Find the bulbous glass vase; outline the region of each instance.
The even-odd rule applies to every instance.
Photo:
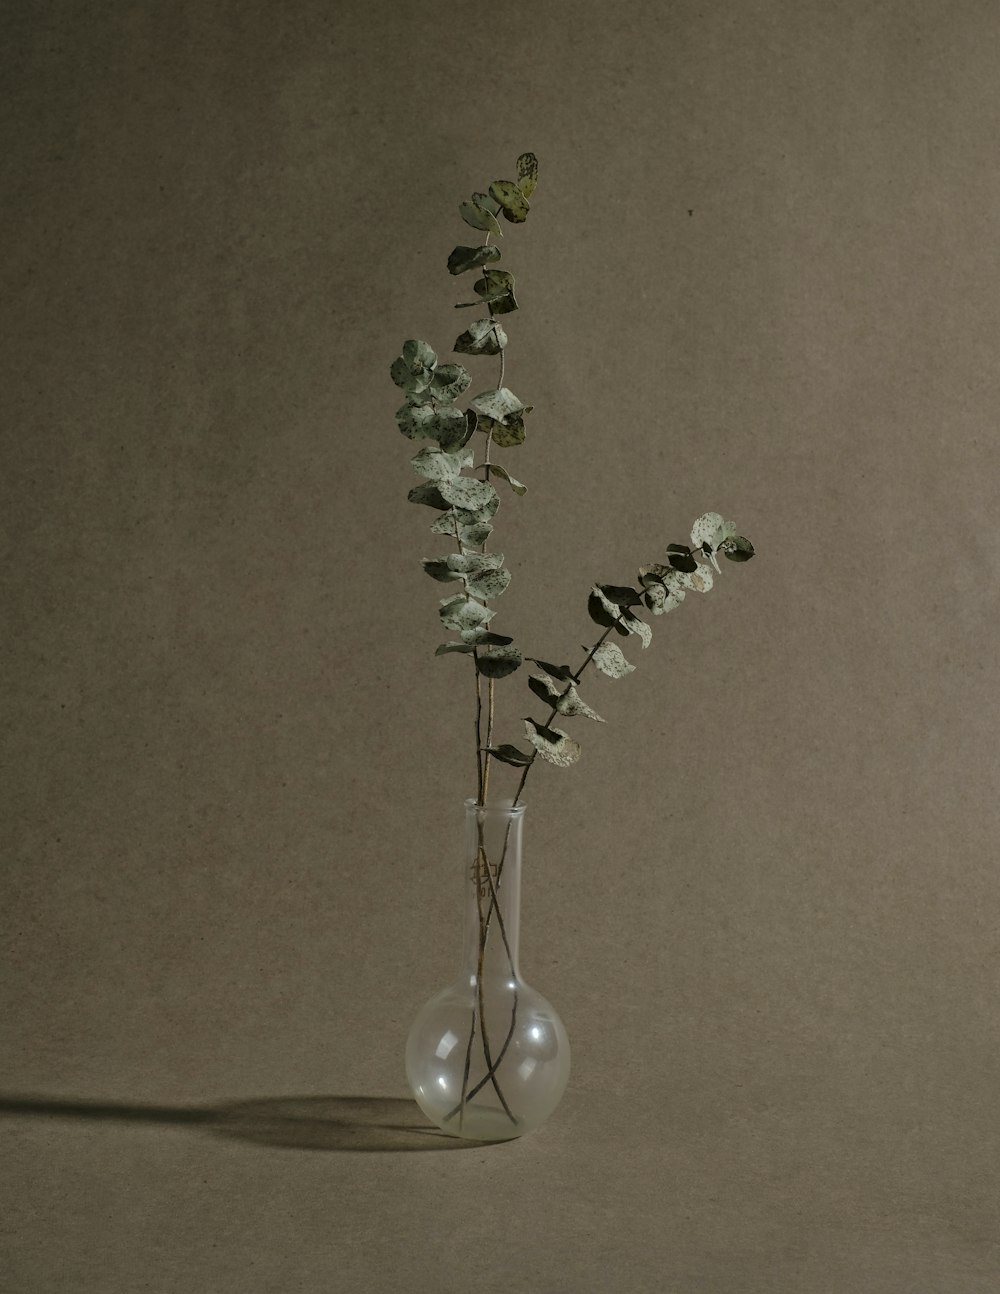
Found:
[[[519,1137],[540,1125],[555,1108],[565,1091],[570,1065],[570,1048],[564,1025],[550,1003],[522,980],[518,966],[522,834],[525,805],[500,802],[481,807],[472,799],[466,801],[463,962],[458,977],[428,1001],[412,1025],[406,1048],[406,1074],[415,1099],[426,1115],[445,1132],[471,1140],[500,1141]]]

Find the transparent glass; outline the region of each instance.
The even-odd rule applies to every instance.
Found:
[[[428,1001],[411,1027],[406,1049],[406,1071],[411,1090],[422,1111],[444,1131],[471,1140],[498,1141],[516,1138],[538,1127],[554,1110],[565,1090],[570,1068],[570,1048],[564,1025],[550,1003],[521,979],[518,963],[523,820],[526,806],[502,802],[482,807],[467,799],[464,864],[464,935],[462,963],[457,978]]]

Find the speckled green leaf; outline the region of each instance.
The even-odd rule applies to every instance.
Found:
[[[470,401],[470,405],[478,414],[500,422],[509,415],[521,412],[525,407],[521,400],[508,388],[502,387],[480,393]]]
[[[486,506],[496,497],[496,492],[490,484],[472,477],[463,476],[442,483],[440,487],[442,495],[448,503],[464,509],[475,510]]]
[[[577,762],[581,753],[580,746],[564,731],[539,724],[530,718],[524,718],[525,730],[529,740],[541,757],[551,764],[561,767],[567,767]]]
[[[480,300],[489,304],[493,314],[511,313],[518,308],[514,295],[514,277],[508,270],[486,269],[482,277],[475,282],[473,289]]]
[[[395,416],[400,432],[412,440],[433,438],[435,425],[436,413],[433,406],[407,403],[398,410]]]
[[[531,691],[541,699],[546,705],[555,706],[562,690],[545,672],[530,672],[528,680],[528,685]]]
[[[521,652],[515,647],[511,646],[500,646],[487,648],[479,653],[477,660],[478,671],[488,678],[500,678],[508,676],[518,669],[522,662]]]
[[[502,235],[502,231],[493,211],[488,210],[480,200],[487,195],[474,194],[472,199],[461,203],[459,207],[459,211],[462,218],[466,223],[474,228],[485,231],[498,236]],[[496,204],[496,211],[500,210],[499,204]]]
[[[499,248],[493,245],[486,244],[476,247],[456,246],[448,257],[447,268],[452,275],[458,275],[483,265],[497,261],[501,258],[501,252]]]
[[[459,525],[459,537],[462,543],[471,546],[478,546],[484,543],[495,528],[487,522],[476,522],[466,525]]]
[[[593,663],[602,673],[612,678],[621,678],[634,671],[636,667],[628,662],[621,650],[617,645],[611,642],[604,642],[598,647],[593,656]]]
[[[427,342],[414,339],[404,342],[401,354],[393,363],[390,369],[392,380],[400,387],[408,392],[418,392],[424,390],[431,380],[437,360],[436,354]]]
[[[472,451],[467,449],[451,454],[433,446],[428,446],[421,450],[410,461],[415,471],[426,479],[438,483],[456,478],[464,467],[470,466],[474,458]]]
[[[721,547],[725,557],[734,562],[747,562],[755,555],[755,549],[750,540],[742,536],[736,536],[723,542]]]
[[[695,591],[704,593],[710,591],[714,583],[714,577],[711,569],[703,563],[696,563],[696,569],[692,573],[684,572],[683,577],[686,587]]]
[[[450,569],[445,559],[422,559],[421,563],[426,573],[434,579],[441,582],[448,582],[462,579],[460,574]]]
[[[506,646],[512,644],[513,640],[510,636],[502,635],[487,630],[483,628],[476,628],[462,633],[463,640],[477,645]]]
[[[538,161],[535,153],[527,152],[519,156],[516,163],[516,169],[518,177],[518,185],[525,197],[530,198],[537,184],[538,170]]]
[[[475,650],[475,644],[463,642],[455,643],[450,642],[438,646],[435,651],[435,656],[439,656],[450,653],[455,653],[472,654]]]
[[[445,403],[450,403],[463,394],[470,384],[471,380],[469,373],[461,364],[451,363],[443,365],[439,365],[436,369],[429,389],[435,399]]]
[[[479,418],[478,429],[491,438],[494,444],[502,448],[516,447],[524,442],[526,433],[523,414],[511,414],[502,422],[483,416]]]
[[[475,630],[485,625],[496,613],[464,595],[460,595],[443,601],[439,613],[442,622],[446,627],[459,631]]]
[[[694,548],[702,548],[707,552],[713,552],[720,547],[725,539],[736,537],[736,529],[734,524],[726,521],[717,512],[706,512],[693,523],[691,534],[691,543]]]
[[[526,219],[530,207],[526,196],[521,186],[517,182],[509,180],[495,180],[489,186],[490,195],[502,206],[504,217],[509,221],[515,223],[523,223]]]
[[[571,685],[567,691],[555,703],[557,712],[565,717],[582,716],[598,722],[606,722],[581,699],[575,686]]]
[[[453,348],[455,352],[476,355],[496,355],[507,345],[508,338],[500,324],[491,319],[480,319],[471,324],[456,340]]]
[[[424,483],[415,487],[409,491],[407,496],[409,501],[419,504],[423,504],[442,511],[448,509],[449,504],[442,496],[436,485],[428,483]]]
[[[502,553],[481,553],[472,552],[466,553],[451,554],[446,559],[449,569],[461,575],[478,575],[487,570],[497,570],[503,566],[504,557]]]
[[[489,469],[491,475],[497,476],[506,481],[515,494],[522,496],[527,492],[527,486],[522,483],[511,476],[504,467],[498,464],[491,464]]]
[[[650,645],[652,636],[651,627],[643,620],[627,609],[621,612],[621,624],[629,632],[637,635],[640,639],[644,649]]]
[[[475,597],[488,601],[499,597],[505,592],[512,578],[510,570],[485,570],[466,579],[466,590]]]

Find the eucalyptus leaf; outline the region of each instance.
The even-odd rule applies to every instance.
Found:
[[[495,528],[487,522],[478,522],[467,525],[461,525],[459,529],[459,537],[461,542],[466,545],[475,546],[483,544]]]
[[[437,366],[430,387],[434,398],[449,404],[463,394],[470,384],[471,378],[467,371],[462,365],[453,363]]]
[[[516,169],[518,177],[518,185],[525,197],[530,198],[537,184],[538,170],[538,161],[535,153],[527,152],[519,156],[516,163]]]
[[[474,228],[485,231],[498,236],[502,236],[502,231],[494,213],[481,204],[478,200],[486,195],[474,194],[471,200],[463,202],[459,205],[459,211],[462,218],[466,223]],[[497,210],[501,209],[497,203]]]
[[[436,412],[432,406],[407,403],[398,410],[395,416],[400,432],[412,440],[434,438],[434,429],[436,425]]]
[[[589,707],[580,697],[575,686],[571,685],[564,695],[560,696],[555,705],[558,713],[567,717],[578,716],[582,715],[598,722],[605,722],[602,717]]]
[[[475,630],[485,625],[496,613],[463,594],[443,601],[439,613],[442,622],[446,627],[459,631]]]
[[[640,595],[636,590],[629,587],[602,584],[597,586],[600,592],[608,602],[620,607],[627,607],[638,604],[641,599]]]
[[[537,658],[527,658],[539,666],[541,670],[561,681],[574,681],[575,677],[571,669],[568,665],[555,665]]]
[[[501,422],[509,415],[521,413],[525,408],[523,403],[509,388],[502,387],[483,392],[473,398],[469,404],[479,415]]]
[[[448,257],[447,268],[452,275],[457,275],[501,259],[501,250],[493,245],[485,244],[477,247],[456,246]]]
[[[593,663],[602,673],[612,678],[621,678],[634,671],[636,667],[628,662],[621,650],[617,645],[611,642],[603,642],[593,654]]]
[[[426,483],[417,486],[409,491],[407,497],[412,503],[423,504],[442,511],[448,509],[449,503],[442,496],[437,486],[430,483]]]
[[[491,600],[499,597],[505,592],[511,581],[511,572],[507,570],[485,570],[478,574],[466,578],[466,590],[475,597],[487,600]]]
[[[652,636],[651,627],[643,620],[630,611],[622,610],[621,623],[626,630],[639,636],[644,649],[650,645]]]
[[[427,446],[411,459],[411,465],[418,474],[430,481],[439,483],[457,478],[463,468],[471,465],[474,457],[472,451],[467,449],[454,454],[447,453],[437,447]]]
[[[724,540],[737,536],[734,523],[725,521],[721,515],[715,512],[706,512],[693,523],[691,534],[691,543],[694,548],[703,548],[706,553],[713,552],[720,547]]]
[[[608,603],[595,584],[588,598],[588,613],[592,620],[603,627],[610,628],[616,626],[618,608]]]
[[[480,319],[471,324],[456,340],[453,348],[455,352],[476,355],[496,355],[507,345],[508,338],[502,327],[492,319]]]
[[[505,677],[517,670],[522,662],[521,652],[515,647],[511,646],[499,646],[486,649],[477,656],[477,666],[479,673],[489,678],[500,678]]]
[[[436,354],[429,344],[423,341],[412,339],[404,342],[401,354],[393,363],[390,369],[392,380],[400,387],[408,392],[418,392],[424,390],[430,383],[437,360]]]
[[[446,482],[442,482],[440,487],[441,493],[448,503],[464,509],[475,510],[486,506],[497,497],[494,488],[488,483],[471,477],[461,476]]]
[[[458,643],[451,642],[440,645],[435,651],[435,656],[439,656],[450,653],[457,653],[472,654],[475,650],[475,645],[471,643],[461,642]]]
[[[694,557],[689,553],[679,552],[671,552],[668,557],[669,566],[674,569],[686,573],[690,573],[698,570],[698,564]]]
[[[519,414],[511,414],[502,422],[486,417],[479,417],[478,429],[491,438],[494,444],[502,448],[508,448],[517,446],[523,443],[525,438],[525,429],[523,416]]]
[[[577,762],[581,753],[580,746],[562,730],[540,725],[530,718],[525,718],[524,722],[526,734],[538,753],[548,762],[559,767],[567,767]]]
[[[491,756],[507,764],[517,767],[524,767],[532,764],[533,756],[520,751],[515,745],[505,744],[498,747],[489,747],[485,748]]]
[[[450,569],[444,559],[422,559],[421,563],[425,572],[435,580],[442,582],[456,581],[462,578],[461,574]]]
[[[755,549],[750,540],[742,536],[737,536],[733,538],[725,540],[721,546],[724,556],[733,562],[748,562],[755,554]]]
[[[533,672],[529,674],[528,683],[529,689],[546,704],[554,707],[561,694],[561,690],[554,681],[547,674]]]
[[[484,270],[483,276],[474,283],[473,290],[482,301],[492,304],[494,313],[507,313],[518,308],[513,298],[514,276],[508,271],[488,268]],[[501,308],[501,302],[506,298],[512,303]]]
[[[498,180],[492,182],[489,187],[490,195],[502,206],[504,217],[509,221],[515,223],[523,223],[527,218],[529,207],[526,195],[521,187],[517,182],[509,180]]]
[[[485,571],[499,569],[503,564],[503,554],[497,553],[472,553],[450,554],[446,560],[449,569],[461,575],[478,575]]]
[[[710,591],[714,583],[714,579],[712,571],[707,565],[696,563],[696,568],[694,572],[683,575],[687,588],[704,593]]]
[[[461,632],[464,641],[478,645],[506,646],[512,644],[513,640],[510,636],[497,634],[480,627]]]
[[[506,481],[515,494],[522,496],[527,492],[527,486],[509,475],[506,469],[498,464],[489,464],[489,474],[497,476]]]

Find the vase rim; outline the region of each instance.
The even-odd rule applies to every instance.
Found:
[[[515,805],[511,799],[505,799],[489,801],[484,805],[480,805],[475,797],[469,797],[464,801],[467,812],[480,812],[517,817],[522,815],[527,807],[524,801],[520,801]]]

